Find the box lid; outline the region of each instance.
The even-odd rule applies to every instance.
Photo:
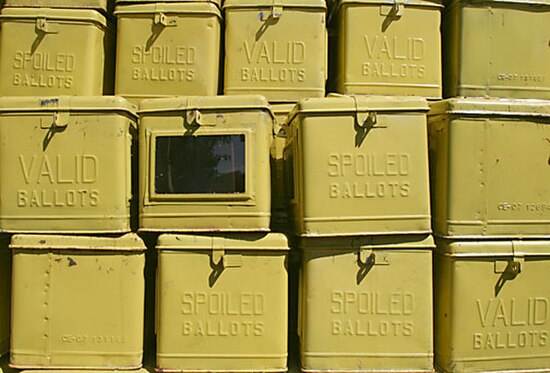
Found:
[[[430,103],[430,111],[427,115],[453,114],[464,115],[481,115],[486,116],[490,115],[505,116],[523,116],[550,117],[550,101],[530,99],[497,99],[475,98],[454,98]]]
[[[443,0],[387,0],[334,0],[333,5],[336,9],[341,6],[351,4],[361,4],[380,5],[384,5],[393,6],[399,3],[406,7],[409,6],[417,6],[432,7],[443,8]]]
[[[5,0],[5,7],[42,7],[65,8],[94,9],[105,11],[107,10],[107,0]]]
[[[222,0],[160,0],[162,1],[156,0],[115,0],[115,5],[128,4],[150,4],[173,3],[210,3],[214,4],[219,7],[221,6]]]
[[[313,249],[360,249],[364,248],[375,249],[431,249],[435,248],[433,236],[429,235],[404,235],[376,236],[361,236],[305,238],[300,238],[299,247],[304,250]]]
[[[446,7],[450,6],[454,4],[466,5],[483,6],[489,6],[492,4],[513,4],[533,6],[550,6],[550,0],[445,0],[444,3]]]
[[[11,8],[7,7],[2,9],[0,19],[31,19],[42,18],[47,20],[58,21],[87,22],[96,23],[103,27],[107,27],[107,19],[100,13],[91,9],[73,9],[45,8],[15,7]]]
[[[258,250],[262,251],[269,250],[289,250],[288,245],[288,241],[285,235],[281,233],[242,233],[238,234],[214,235],[165,234],[159,235],[156,248],[160,250],[210,250],[214,249],[231,250]]]
[[[346,113],[369,112],[374,111],[379,112],[420,111],[425,112],[429,109],[428,104],[426,99],[420,97],[410,96],[349,96],[332,94],[324,98],[311,98],[300,100],[289,115],[290,120],[299,113],[312,114]]]
[[[508,257],[515,256],[550,256],[550,241],[546,240],[509,240],[489,241],[485,240],[481,241],[456,241],[445,239],[437,239],[437,246],[436,253],[443,255],[449,255],[454,257],[475,258],[497,257],[504,256]]]
[[[215,1],[191,1],[187,0],[179,1],[157,2],[133,0],[117,0],[114,15],[125,14],[141,14],[162,12],[163,13],[192,14],[214,14],[221,18],[220,3]]]
[[[7,97],[0,97],[0,114],[11,112],[51,112],[66,111],[70,112],[87,111],[122,111],[134,117],[137,117],[137,107],[122,97],[114,96],[63,96],[51,97],[27,96]]]
[[[136,233],[131,233],[118,237],[103,237],[81,236],[53,235],[47,235],[35,234],[31,235],[23,234],[17,234],[11,237],[10,249],[16,249],[23,250],[27,249],[32,250],[42,249],[49,250],[93,250],[116,251],[145,251],[146,247],[141,238]]]
[[[272,7],[295,8],[318,8],[326,11],[326,4],[325,0],[224,0],[223,5],[223,9],[234,8],[249,8]]]
[[[149,99],[141,100],[138,113],[142,114],[159,112],[182,111],[186,111],[195,109],[218,110],[242,110],[259,109],[271,112],[268,102],[263,96],[257,95],[248,95],[238,96],[185,96],[161,98]]]

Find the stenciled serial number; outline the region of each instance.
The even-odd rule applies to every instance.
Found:
[[[512,212],[518,212],[522,211],[533,212],[550,212],[550,203],[533,203],[511,202],[501,202],[497,204],[497,208],[499,211]]]

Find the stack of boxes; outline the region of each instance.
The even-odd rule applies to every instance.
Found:
[[[300,273],[298,328],[302,371],[431,371],[433,367],[432,266],[433,239],[431,235],[428,152],[426,116],[428,109],[427,99],[441,98],[440,47],[440,4],[428,1],[406,2],[346,1],[332,1],[329,16],[329,30],[332,36],[329,87],[340,94],[299,101],[289,116],[289,126],[284,156],[292,230],[299,238],[299,247],[302,253],[302,267]]]
[[[444,71],[446,100],[433,105],[429,117],[430,147],[432,166],[432,187],[434,210],[434,230],[437,237],[437,253],[435,261],[435,284],[436,366],[443,372],[516,371],[543,371],[550,367],[550,348],[548,341],[550,293],[546,285],[548,281],[550,220],[549,200],[550,132],[550,53],[547,34],[550,6],[548,2],[526,2],[504,1],[475,2],[459,0],[447,3],[444,18]]]
[[[135,107],[122,98],[101,95],[109,93],[112,80],[112,59],[108,55],[114,39],[105,14],[105,2],[88,2],[81,4],[50,2],[39,7],[27,1],[8,1],[0,16],[2,49],[0,95],[0,155],[4,163],[0,171],[0,231],[13,235],[9,244],[12,254],[11,325],[10,366],[22,369],[134,369],[142,366],[145,245],[131,230],[132,168],[132,150],[137,136],[137,115]],[[4,312],[2,307],[2,333],[6,330]],[[10,283],[2,279],[2,289]]]

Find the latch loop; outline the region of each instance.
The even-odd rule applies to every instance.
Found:
[[[44,17],[37,17],[36,20],[35,27],[35,31],[38,33],[43,33],[50,34],[57,33],[59,32],[56,24],[53,24],[50,22]]]
[[[170,17],[165,14],[165,13],[158,11],[154,13],[154,25],[158,25],[166,27],[170,27],[177,26],[177,17]]]
[[[388,253],[379,251],[375,252],[369,248],[361,248],[359,251],[358,256],[360,264],[365,265],[389,265],[390,263]]]

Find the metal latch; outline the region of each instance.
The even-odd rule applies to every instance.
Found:
[[[279,4],[275,4],[277,0],[273,0],[271,1],[270,12],[266,13],[262,11],[260,14],[261,21],[265,21],[270,18],[277,19],[279,19],[283,14],[283,6]]]
[[[51,120],[41,120],[40,127],[44,129],[49,129],[53,127],[58,128],[62,128],[67,127],[70,119],[70,100],[68,97],[60,96],[59,98],[50,100],[45,105],[57,106],[57,110],[53,111]]]
[[[57,33],[59,32],[57,25],[57,24],[49,22],[45,17],[40,16],[36,18],[35,29],[36,33],[44,33],[48,34]]]
[[[225,123],[226,119],[224,115],[219,113],[209,113],[204,116],[200,109],[194,108],[196,109],[187,109],[184,116],[185,124],[192,126],[212,126],[221,125]]]
[[[158,25],[166,27],[170,27],[177,26],[177,21],[178,21],[177,17],[173,16],[168,16],[164,13],[164,9],[163,4],[159,3],[156,3],[155,6],[154,20],[153,21],[154,25]]]
[[[386,5],[382,5],[380,9],[380,15],[387,16],[401,17],[404,13],[405,7],[405,0],[394,0],[394,2],[391,6]]]
[[[514,276],[518,275],[521,272],[525,262],[525,258],[523,254],[516,253],[513,241],[512,244],[512,251],[513,255],[511,259],[507,260],[499,260],[495,261],[494,266],[494,273],[505,273]]]
[[[212,240],[212,261],[214,265],[221,266],[222,269],[229,268],[238,268],[242,266],[242,254],[231,253],[231,254],[225,252],[225,242],[223,238],[213,237]]]
[[[356,125],[367,133],[377,124],[377,114],[375,111],[371,111],[366,107],[359,104],[357,96],[352,96],[354,101],[355,107]],[[376,126],[383,128],[386,126]]]
[[[388,265],[390,264],[388,252],[375,252],[369,248],[360,248],[358,253],[358,257],[360,264],[367,265]]]

